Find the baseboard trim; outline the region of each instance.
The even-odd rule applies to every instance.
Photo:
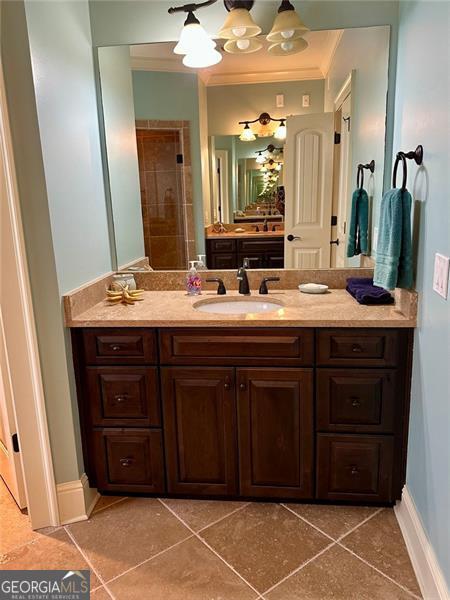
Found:
[[[450,596],[445,579],[431,544],[425,531],[413,500],[406,486],[403,490],[401,502],[396,505],[394,509],[400,528],[402,532],[413,567],[424,599],[427,600],[449,600]]]
[[[87,475],[84,472],[80,478],[81,479],[61,484],[57,484],[57,494],[59,511],[60,523],[64,525],[80,521],[87,520],[93,509],[99,496],[98,491],[94,488],[90,488]]]

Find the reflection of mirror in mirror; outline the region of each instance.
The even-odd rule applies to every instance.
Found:
[[[250,54],[229,54],[216,44],[223,57],[220,63],[205,69],[191,69],[182,64],[182,56],[172,53],[176,42],[98,48],[99,79],[102,99],[105,160],[118,268],[131,265],[146,257],[152,269],[183,269],[200,254],[207,254],[207,268],[237,268],[246,257],[251,268],[322,268],[370,265],[372,230],[383,188],[388,59],[389,55],[389,27],[371,27],[347,30],[308,32],[303,36],[309,46],[299,54],[281,57],[267,53],[268,43],[262,35],[253,38],[264,49]],[[369,222],[367,230],[350,230],[352,195],[357,185],[357,165],[375,161],[375,171],[365,170],[364,186],[369,198]],[[368,234],[368,246],[361,255],[360,238]]]

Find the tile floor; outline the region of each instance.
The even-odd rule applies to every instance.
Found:
[[[4,486],[0,484],[0,569],[91,569],[92,600],[124,599],[179,600],[383,600],[420,598],[420,592],[393,510],[361,507],[350,507],[133,498],[101,497],[89,521],[33,533],[29,528],[26,516],[19,511]]]

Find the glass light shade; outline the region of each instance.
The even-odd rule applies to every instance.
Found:
[[[223,58],[220,52],[219,52],[213,48],[209,48],[201,52],[196,51],[196,52],[189,53],[184,56],[182,61],[185,66],[192,68],[205,68],[216,64],[220,62]]]
[[[262,164],[266,161],[266,157],[261,153],[259,153],[255,160],[256,160],[257,163]]]
[[[257,138],[256,137],[253,132],[250,128],[248,123],[247,123],[239,137],[240,141],[253,141]]]
[[[258,137],[271,137],[273,134],[273,127],[270,123],[268,124],[260,124],[258,129],[257,132]]]
[[[279,163],[278,163],[275,168],[277,171],[281,171],[282,165]]]
[[[295,10],[284,10],[278,13],[275,19],[271,30],[267,37],[268,42],[278,43],[288,39],[292,40],[300,37],[309,30],[304,24]]]
[[[286,134],[287,132],[285,123],[282,121],[274,133],[274,137],[279,140],[285,140],[286,138]]]
[[[261,49],[263,45],[259,40],[252,38],[245,38],[243,39],[238,39],[228,40],[224,45],[224,50],[229,53],[234,54],[246,54],[255,52]]]
[[[201,25],[198,23],[192,23],[184,26],[181,32],[179,41],[173,51],[176,54],[185,55],[194,52],[204,52],[205,50],[214,49],[216,44],[208,35]]]
[[[253,20],[248,10],[244,8],[235,8],[230,11],[224,24],[218,33],[219,37],[230,40],[234,40],[240,38],[247,38],[256,36],[260,34],[262,30]]]
[[[285,40],[279,43],[275,43],[268,47],[268,52],[273,55],[279,56],[295,54],[299,53],[305,50],[308,46],[308,42],[302,38],[291,40]]]
[[[266,166],[262,166],[260,170],[262,173],[266,173],[268,169],[267,168]]]

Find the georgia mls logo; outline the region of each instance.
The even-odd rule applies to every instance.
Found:
[[[0,600],[33,600],[37,598],[40,600],[84,600],[89,598],[90,580],[90,572],[86,570],[84,571],[61,571],[57,570],[39,571],[4,571],[0,573]]]

